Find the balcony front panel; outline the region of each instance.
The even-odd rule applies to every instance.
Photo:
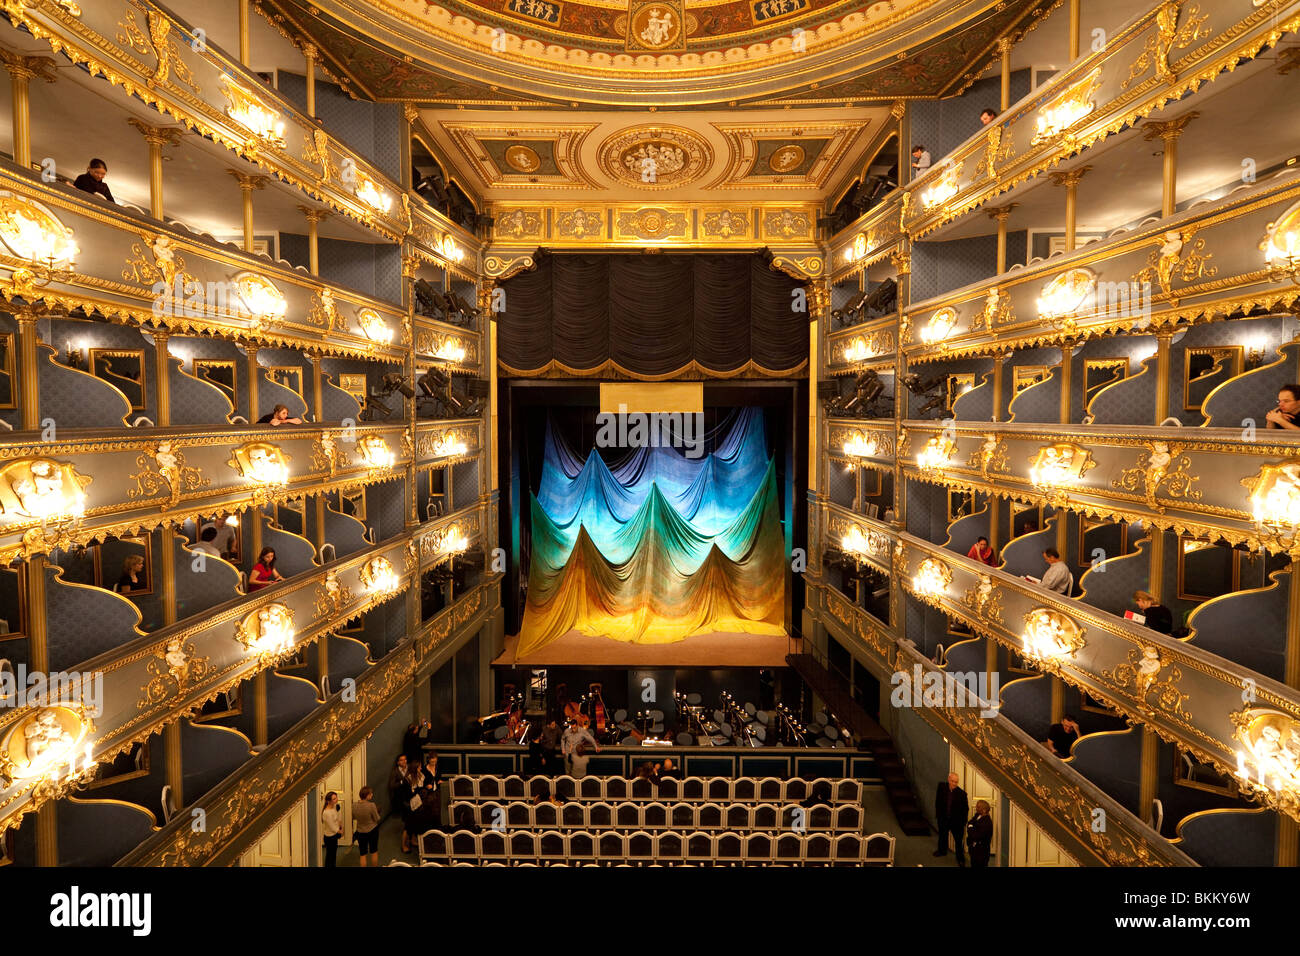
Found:
[[[1300,263],[1268,262],[1265,249],[1277,221],[1287,219],[1300,203],[1300,171],[1289,170],[1255,186],[1242,186],[1223,198],[1117,236],[910,306],[904,320],[901,344],[911,363],[1003,352],[1010,350],[1122,332],[1149,331],[1259,310],[1282,311],[1300,299]]]
[[[257,426],[238,430],[150,429],[84,430],[52,440],[18,440],[7,443],[0,454],[0,495],[5,509],[0,518],[0,558],[8,560],[81,544],[110,535],[128,535],[169,521],[178,524],[197,515],[209,516],[402,477],[413,451],[404,425],[396,424],[322,428]]]
[[[1154,112],[1278,42],[1282,35],[1300,26],[1300,2],[1248,5],[1217,3],[1157,4],[1106,39],[1103,49],[1079,60],[947,156],[936,158],[931,168],[908,187],[903,201],[905,230],[915,240]]]
[[[836,376],[854,374],[868,368],[893,367],[893,357],[896,353],[898,321],[893,315],[828,333],[825,340],[826,355],[825,372],[827,376]]]
[[[11,311],[25,306],[59,312],[81,309],[120,323],[161,328],[179,334],[200,334],[245,339],[268,345],[400,364],[411,335],[404,309],[330,285],[306,273],[250,255],[75,192],[42,188],[35,179],[0,169],[0,215],[53,233],[63,229],[68,243],[55,254],[69,257],[40,259],[15,232],[0,232],[0,284]]]

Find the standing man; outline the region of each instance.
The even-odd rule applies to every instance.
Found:
[[[948,849],[948,837],[950,833],[955,841],[957,864],[962,867],[966,866],[963,843],[965,834],[965,824],[969,814],[969,807],[967,795],[958,785],[958,774],[950,772],[945,782],[940,782],[937,787],[935,808],[939,832],[938,837],[938,849],[932,854],[936,857],[946,856]]]
[[[566,770],[571,773],[572,767],[570,760],[571,756],[575,751],[579,743],[586,743],[598,753],[600,752],[600,747],[589,731],[579,721],[574,721],[564,733],[562,739],[562,749],[566,765]]]
[[[975,868],[986,868],[991,854],[991,843],[993,836],[993,826],[990,814],[990,807],[987,801],[981,799],[976,802],[976,813],[967,826],[967,842],[970,850],[971,866]]]

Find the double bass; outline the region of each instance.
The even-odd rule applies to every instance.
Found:
[[[594,683],[589,686],[591,709],[590,719],[594,727],[594,733],[598,740],[602,738],[608,733],[608,717],[601,693],[602,687],[601,683]]]

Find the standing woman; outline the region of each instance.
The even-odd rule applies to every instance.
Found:
[[[115,588],[118,594],[127,595],[138,590],[144,590],[146,586],[143,579],[145,563],[144,557],[140,555],[131,555],[124,559],[122,573]]]
[[[273,583],[283,580],[283,576],[275,569],[276,554],[273,548],[264,547],[259,553],[257,562],[249,573],[248,584],[249,593],[262,589]]]
[[[326,794],[324,807],[321,815],[323,839],[325,850],[325,867],[335,868],[338,845],[343,831],[342,817],[338,802],[337,792],[331,791]]]
[[[373,800],[373,789],[367,786],[361,789],[358,801],[353,804],[352,811],[354,839],[360,850],[360,867],[378,867],[378,845],[380,814],[377,806]]]

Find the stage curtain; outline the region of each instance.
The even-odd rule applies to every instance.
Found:
[[[793,293],[801,284],[788,275],[772,270],[763,256],[730,254],[670,255],[551,255],[539,250],[536,269],[504,280],[505,310],[499,315],[498,354],[503,370],[510,376],[628,376],[654,380],[686,376],[793,375],[807,365],[808,313],[792,311]]]
[[[747,409],[730,420],[728,432],[717,440],[714,452],[700,459],[687,459],[676,448],[641,448],[611,468],[593,451],[575,472],[577,459],[549,429],[542,485],[531,502],[532,540],[528,594],[518,653],[529,654],[570,630],[635,643],[668,643],[707,631],[784,634],[785,558],[774,461],[766,455],[762,413]]]

